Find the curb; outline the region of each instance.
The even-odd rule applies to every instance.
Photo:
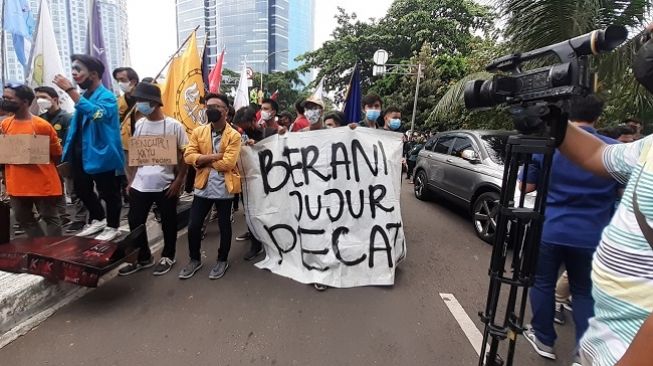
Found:
[[[87,288],[65,283],[57,283],[51,282],[42,277],[34,275],[9,273],[0,271],[0,300],[0,349],[31,330],[52,315],[59,309],[80,298],[94,289]],[[156,254],[163,249],[163,236],[158,222],[151,217],[146,224],[146,228],[152,235],[149,239],[152,253]],[[98,288],[117,276],[120,267],[104,275],[98,283]],[[178,231],[178,236],[183,235],[188,230],[185,228]],[[128,226],[124,225],[120,227],[121,231],[129,232]]]

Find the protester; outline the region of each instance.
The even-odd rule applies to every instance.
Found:
[[[414,142],[410,145],[411,147],[407,154],[406,158],[407,166],[407,175],[406,179],[409,179],[411,182],[411,184],[415,182],[412,180],[414,169],[416,166],[416,162],[419,152],[423,149],[425,142],[425,138],[420,135],[415,138]]]
[[[610,145],[569,123],[560,151],[568,158],[581,167],[598,175],[612,177],[627,186],[624,196],[611,222],[604,231],[593,261],[592,276],[595,316],[589,320],[589,327],[581,342],[582,364],[594,366],[617,365],[645,365],[650,359],[653,336],[653,296],[650,296],[653,280],[650,275],[653,264],[653,229],[650,225],[653,209],[653,187],[650,183],[653,179],[650,166],[653,162],[653,137],[647,137],[632,143]],[[637,53],[632,69],[636,78],[649,92],[653,92],[653,43],[649,34],[653,28],[653,23],[647,29],[648,40]],[[573,309],[576,313],[576,299],[572,296]]]
[[[531,325],[523,334],[540,356],[551,359],[556,359],[554,347],[556,336],[554,326],[555,304],[555,288],[561,265],[564,263],[568,273],[572,298],[573,317],[576,328],[576,339],[578,343],[587,328],[589,318],[593,316],[593,307],[591,273],[592,257],[600,240],[600,233],[609,222],[612,216],[620,187],[616,181],[598,176],[578,166],[559,153],[555,153],[553,160],[547,198],[547,206],[534,284],[530,292],[530,301],[533,315]],[[594,95],[572,99],[569,115],[571,123],[589,133],[598,137],[607,144],[617,144],[615,140],[599,135],[593,127],[603,111],[603,102]],[[527,193],[536,190],[542,166],[543,156],[539,155],[534,158],[534,162],[521,177],[527,184]]]
[[[324,124],[322,118],[323,113],[324,109],[324,101],[319,97],[314,95],[306,99],[303,105],[304,110],[304,114],[310,125],[306,128],[299,131],[306,131],[319,130],[324,128]]]
[[[291,113],[287,111],[282,111],[284,112],[279,113],[278,120],[278,124],[283,127],[284,127],[289,130],[293,120],[293,117]]]
[[[297,117],[289,129],[292,132],[297,132],[302,130],[305,128],[309,127],[310,124],[304,115],[303,100],[298,100],[295,104],[295,109],[297,113]]]
[[[90,222],[77,236],[90,236],[100,233],[95,239],[108,241],[114,239],[120,234],[118,229],[122,205],[119,174],[124,170],[124,157],[121,144],[117,102],[115,96],[102,85],[102,75],[105,70],[103,63],[95,57],[77,54],[72,56],[72,76],[78,86],[85,90],[82,96],[70,81],[60,74],[56,76],[54,82],[70,96],[75,103],[75,110],[64,147],[63,160],[71,165],[75,192],[87,208]],[[106,205],[106,213],[96,193],[95,188]]]
[[[164,244],[160,260],[154,270],[153,275],[162,275],[168,273],[176,262],[177,220],[177,202],[185,181],[187,166],[183,160],[183,150],[188,143],[188,139],[185,128],[179,121],[164,115],[162,108],[161,92],[158,86],[150,83],[138,83],[133,92],[133,97],[136,101],[136,108],[144,117],[136,123],[133,136],[170,136],[175,138],[178,151],[178,163],[174,165],[151,165],[138,167],[129,186],[130,207],[128,216],[129,226],[132,231],[141,225],[145,225],[152,206],[155,202],[160,213]],[[153,266],[155,262],[148,244],[147,232],[143,231],[139,237],[134,239],[134,243],[139,249],[137,261],[122,268],[118,274],[125,276]]]
[[[602,129],[597,132],[600,134],[609,137],[623,143],[634,142],[637,134],[635,130],[631,126],[624,124],[621,125]]]
[[[279,125],[276,120],[277,113],[279,112],[279,107],[276,101],[268,98],[263,100],[261,106],[261,119],[258,123],[266,127],[278,129]]]
[[[324,124],[325,128],[335,128],[344,126],[346,118],[343,112],[337,111],[331,111],[324,116]]]
[[[639,120],[634,118],[626,118],[622,123],[630,127],[635,131],[634,140],[638,140],[642,138],[643,136],[643,125],[642,121]]]
[[[378,128],[378,120],[381,115],[381,111],[383,104],[382,100],[378,95],[374,94],[368,94],[362,98],[362,103],[363,111],[365,116],[363,120],[358,124],[364,127]]]
[[[112,76],[118,83],[119,87],[123,94],[118,99],[119,116],[120,124],[121,140],[125,156],[125,161],[128,161],[129,140],[133,134],[136,121],[140,119],[141,115],[134,108],[136,102],[132,95],[132,92],[139,81],[139,76],[131,67],[120,67],[113,70]],[[125,168],[125,176],[120,175],[121,181],[121,193],[125,204],[129,203],[127,195],[127,181],[133,179],[133,171],[126,163]]]
[[[4,164],[4,175],[7,192],[15,217],[19,224],[26,232],[29,237],[54,236],[62,236],[61,222],[57,205],[63,193],[62,186],[55,164],[60,160],[62,149],[55,129],[45,120],[30,113],[29,109],[35,97],[34,91],[26,85],[7,83],[3,91],[2,110],[14,114],[2,121],[0,125],[3,134],[8,135],[47,136],[49,140],[50,163],[46,164],[24,164],[20,165]],[[47,226],[44,232],[34,214],[34,209]]]
[[[226,122],[226,118],[230,103],[225,95],[208,94],[206,98],[206,113],[209,124],[198,127],[191,134],[189,144],[184,155],[185,161],[196,169],[194,199],[191,207],[188,234],[190,261],[182,270],[178,276],[182,279],[189,279],[202,267],[200,250],[203,223],[212,206],[216,205],[218,209],[218,223],[220,231],[220,244],[217,263],[209,274],[209,279],[220,279],[229,268],[228,257],[231,245],[232,230],[230,218],[232,211],[232,204],[235,193],[240,193],[240,177],[236,168],[236,163],[240,153],[241,135]]]
[[[71,114],[61,109],[59,102],[59,96],[54,88],[46,86],[42,86],[34,89],[36,98],[36,102],[39,108],[41,118],[49,122],[55,130],[60,144],[65,140],[71,117]],[[68,226],[71,222],[66,209],[66,197],[65,192],[61,196],[57,205],[59,216],[61,220],[62,226]],[[62,176],[62,183],[68,192],[72,192],[72,184],[64,185],[65,180]],[[84,226],[84,221],[76,223],[75,227],[78,231]],[[83,209],[81,213],[85,213]]]
[[[256,111],[252,106],[240,108],[237,112],[234,120],[236,124],[243,132],[243,136],[246,137],[245,142],[246,145],[251,146],[264,139],[270,136],[277,134],[279,130],[272,128],[264,128],[258,125],[256,115]],[[253,237],[248,227],[248,231],[236,237],[236,241],[245,241],[250,240],[251,243],[250,248],[244,257],[244,260],[249,261],[253,260],[258,256],[263,253],[263,247],[261,242],[254,236]]]
[[[401,127],[401,110],[395,106],[391,106],[386,109],[383,119],[384,121],[384,125],[383,129],[391,131],[398,131]]]

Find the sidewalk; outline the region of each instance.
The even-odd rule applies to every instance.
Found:
[[[54,283],[47,280],[42,277],[28,274],[17,274],[0,271],[0,349],[38,325],[60,308],[88,293],[92,289],[65,283]],[[146,225],[149,241],[153,252],[160,251],[163,245],[160,225],[151,214]],[[99,285],[115,277],[118,269],[105,275],[100,281]],[[126,219],[126,215],[123,215],[120,230],[127,234],[129,230]]]

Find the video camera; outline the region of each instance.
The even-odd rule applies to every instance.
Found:
[[[517,53],[501,57],[493,61],[486,67],[486,71],[494,73],[500,72],[509,74],[496,75],[490,80],[473,80],[466,83],[464,91],[465,106],[469,109],[492,107],[504,103],[509,105],[522,104],[534,101],[557,101],[567,99],[577,95],[586,95],[594,91],[593,78],[589,68],[588,55],[597,55],[603,52],[610,52],[624,42],[628,34],[627,29],[623,26],[612,25],[603,30],[598,30],[558,43],[524,53]],[[555,54],[559,59],[561,63],[522,72],[522,63],[544,57]]]

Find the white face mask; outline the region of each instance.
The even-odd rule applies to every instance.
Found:
[[[304,115],[309,122],[311,124],[315,124],[321,122],[321,113],[322,113],[321,109],[308,109],[307,111],[306,109]]]
[[[49,100],[44,98],[38,98],[36,102],[39,107],[41,111],[45,111],[50,109],[52,106],[52,101]]]
[[[267,111],[262,111],[261,114],[262,119],[266,121],[269,121],[272,117],[272,113]]]
[[[123,93],[129,93],[131,90],[132,89],[131,84],[130,82],[120,82],[118,83],[119,87]]]

